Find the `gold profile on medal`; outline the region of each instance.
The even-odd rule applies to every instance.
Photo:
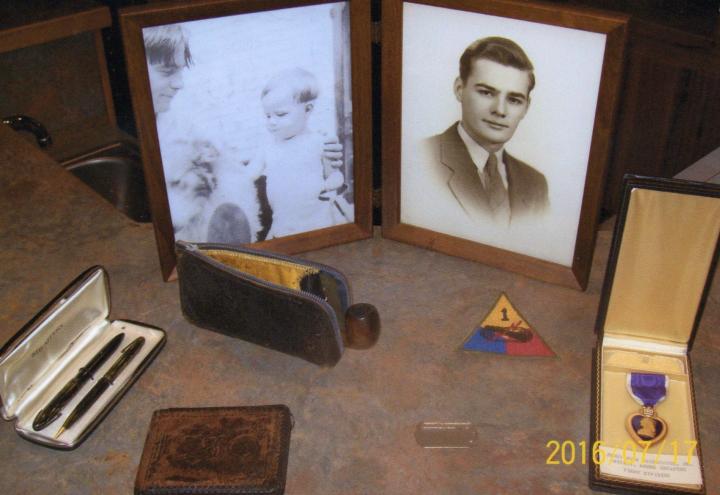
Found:
[[[637,443],[642,446],[648,445],[651,446],[663,440],[667,434],[668,430],[667,422],[655,415],[654,408],[648,407],[644,407],[640,409],[640,413],[634,413],[629,415],[626,422],[626,428],[631,438]]]

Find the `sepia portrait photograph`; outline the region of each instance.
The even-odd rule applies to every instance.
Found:
[[[149,83],[173,233],[176,240],[244,244],[285,237],[354,222],[353,171],[353,140],[348,1],[239,14],[142,28]]]
[[[572,266],[581,214],[602,75],[606,34],[486,14],[404,2],[402,13],[402,81],[400,219],[402,223],[568,267]]]

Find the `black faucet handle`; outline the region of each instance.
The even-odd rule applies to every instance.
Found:
[[[38,121],[31,117],[24,115],[18,114],[5,117],[2,118],[2,123],[9,126],[16,131],[24,131],[31,132],[35,137],[40,148],[48,148],[52,143],[52,139],[46,128]]]

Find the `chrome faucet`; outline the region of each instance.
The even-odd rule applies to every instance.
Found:
[[[2,123],[8,125],[15,131],[24,131],[31,132],[35,137],[40,148],[48,148],[52,143],[52,138],[44,126],[40,122],[33,118],[28,116],[18,114],[2,118]]]

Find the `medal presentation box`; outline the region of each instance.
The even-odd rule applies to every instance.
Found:
[[[592,488],[637,493],[697,494],[705,493],[700,442],[694,396],[690,351],[718,259],[718,243],[720,231],[720,187],[685,181],[626,176],[623,200],[615,229],[597,320],[598,341],[594,352],[591,431],[594,459],[590,466],[590,484]]]
[[[14,420],[16,432],[30,441],[59,449],[74,449],[86,438],[138,378],[163,347],[166,336],[163,330],[136,322],[108,319],[110,312],[110,291],[108,275],[103,267],[95,266],[82,274],[57,296],[11,339],[0,351],[0,411],[5,420]]]

